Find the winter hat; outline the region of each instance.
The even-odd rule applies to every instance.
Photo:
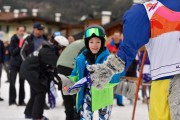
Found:
[[[65,47],[69,45],[69,43],[68,39],[63,36],[55,36],[54,40],[58,42],[59,46],[63,47],[64,46]]]
[[[100,51],[104,49],[106,37],[106,34],[104,28],[98,25],[92,25],[88,27],[85,29],[84,35],[84,39],[86,48],[90,51],[89,46],[89,40],[93,37],[97,37],[101,39],[101,46]]]
[[[33,27],[35,29],[43,30],[44,28],[44,27],[40,22],[39,24],[38,22],[34,24]]]

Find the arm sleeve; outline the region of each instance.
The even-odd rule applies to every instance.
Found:
[[[20,49],[18,45],[18,44],[15,39],[11,39],[10,46],[10,52],[12,56],[15,56],[19,54],[20,53]]]
[[[25,60],[27,56],[26,52],[28,48],[28,42],[25,40],[21,49],[20,54],[24,62],[24,60]]]
[[[78,78],[78,73],[76,65],[75,65],[74,69],[72,71],[70,76],[68,76],[72,81],[77,82],[79,77]]]
[[[121,58],[125,63],[125,70],[127,70],[127,69],[131,63],[134,59],[136,55],[139,48],[147,43],[148,43],[150,34],[150,24],[149,19],[146,12],[145,7],[144,8],[143,4],[136,4],[138,5],[134,5],[124,14],[123,21],[123,30],[124,40],[120,50],[117,52],[117,56]]]
[[[5,49],[3,42],[2,43],[0,39],[0,46],[1,50],[0,55],[0,63],[3,62],[4,62]]]

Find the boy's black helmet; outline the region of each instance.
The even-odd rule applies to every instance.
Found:
[[[106,34],[104,28],[98,25],[94,25],[87,27],[85,30],[84,34],[84,38],[87,39],[93,37],[105,38],[104,39],[105,41],[106,37]]]

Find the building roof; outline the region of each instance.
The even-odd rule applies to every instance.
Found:
[[[113,27],[118,25],[122,25],[122,20],[123,19],[120,18],[116,19],[116,20],[104,25],[103,27],[106,29],[109,29]]]
[[[14,13],[12,12],[0,12],[0,21],[8,21],[16,18],[14,18]],[[20,13],[18,17],[20,18],[27,17],[25,16],[24,15]]]
[[[14,13],[12,12],[7,12],[9,13],[4,12],[0,12],[0,22],[19,22],[31,20],[31,21],[35,21],[46,22],[44,23],[49,24],[53,25],[52,24],[56,25],[60,25],[62,28],[66,28],[68,25],[67,23],[63,22],[57,22],[54,20],[49,20],[51,19],[37,17],[31,16],[27,16],[27,15],[25,16],[22,14],[20,12],[17,18],[14,17]]]
[[[122,20],[123,19],[120,18],[116,19],[116,20],[104,25],[103,24],[103,28],[107,31],[110,29],[112,29],[116,26],[121,26],[120,30],[122,31]],[[73,35],[75,39],[82,39],[83,37],[84,31],[81,32],[77,34]]]

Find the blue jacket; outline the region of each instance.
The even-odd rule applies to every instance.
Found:
[[[86,50],[82,52],[76,59],[76,64],[70,76],[69,76],[71,80],[74,80],[72,81],[76,82],[82,78],[84,77],[85,65],[86,58],[83,53],[86,51]],[[76,105],[77,110],[78,112],[81,107],[83,103],[84,91],[85,88],[83,87],[81,87],[80,92],[77,94]],[[110,54],[108,50],[109,49],[107,49],[103,51],[97,58],[95,62],[95,64],[99,63],[103,63],[107,58]],[[117,79],[113,77],[113,80],[109,83],[114,83],[119,82],[120,79],[118,78]],[[93,95],[92,93],[92,100],[94,96]],[[121,76],[117,76],[115,77],[120,77]],[[113,89],[113,87],[111,88]],[[111,91],[113,92],[113,90]]]
[[[147,13],[143,4],[136,4],[138,5],[134,5],[124,14],[123,19],[123,33],[124,37],[123,44],[120,51],[119,50],[117,54],[125,63],[126,69],[128,68],[131,63],[134,59],[137,53],[138,49],[147,43],[148,43],[150,34],[151,34],[150,29],[150,23],[148,18]],[[180,11],[180,0],[157,0],[159,1],[164,5],[169,8],[175,11]]]

